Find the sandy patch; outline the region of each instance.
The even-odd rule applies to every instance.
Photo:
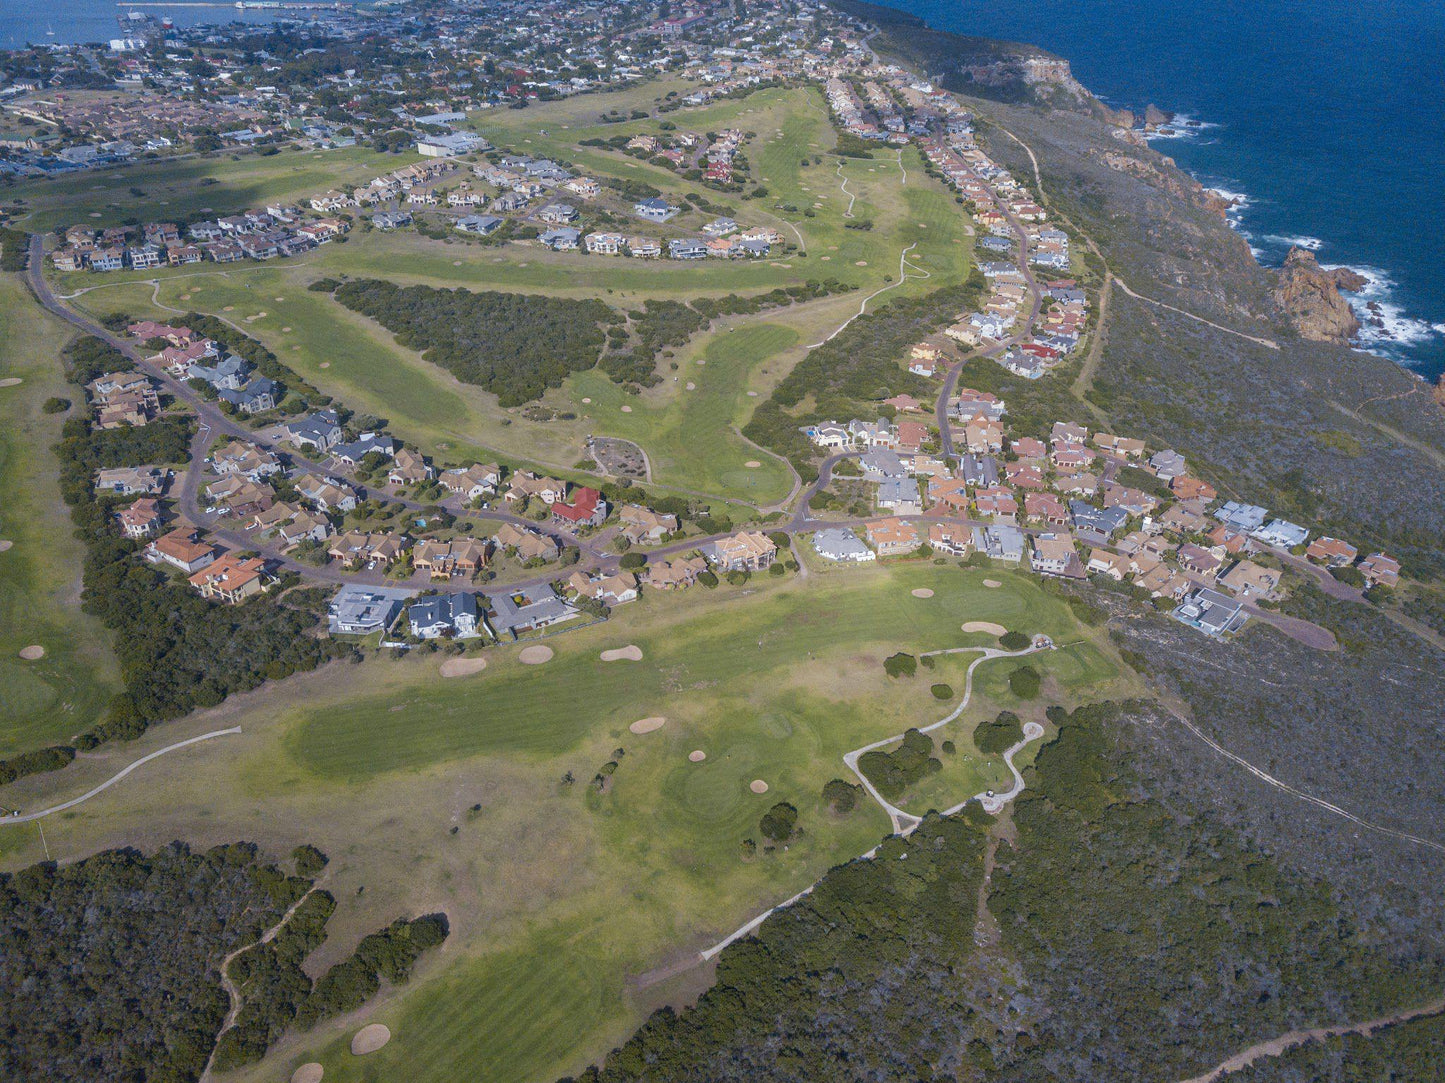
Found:
[[[229,305],[223,307],[223,311],[228,312],[234,311],[234,306]]]
[[[291,348],[292,351],[299,351],[301,348],[299,344],[297,345],[292,345]],[[325,363],[325,367],[329,367],[329,363]]]
[[[756,779],[749,784],[749,789],[755,794],[765,794],[769,789],[769,785],[764,780]]]
[[[0,540],[0,553],[7,551],[13,547],[13,541],[6,539]]]
[[[355,1034],[350,1044],[350,1049],[353,1055],[365,1055],[380,1050],[389,1042],[391,1035],[389,1028],[382,1024],[368,1024]]]
[[[929,588],[915,588],[910,592],[913,597],[923,599],[932,598],[935,592]]]
[[[289,333],[294,329],[290,326],[285,326],[281,329],[283,333]]]
[[[274,297],[274,301],[279,303],[284,302],[285,298],[281,296]]]
[[[703,366],[706,364],[706,360],[701,358],[696,360],[695,364],[699,366]]]
[[[99,212],[89,212],[89,218],[99,218],[103,215]]]
[[[585,397],[580,401],[584,404],[591,404],[592,401],[590,397]]]
[[[643,659],[643,653],[638,646],[630,644],[624,647],[604,650],[600,653],[601,660],[605,662],[620,661],[620,660],[639,661]]]
[[[298,1067],[291,1077],[290,1083],[319,1083],[323,1079],[324,1071],[323,1065],[317,1062],[309,1062]]]
[[[631,733],[640,735],[653,732],[665,725],[667,719],[663,716],[651,716],[632,723],[628,728]]]
[[[826,255],[821,257],[820,256],[821,261],[830,261],[831,257]]]
[[[519,655],[519,661],[524,664],[531,665],[542,664],[554,658],[554,651],[549,646],[541,645],[534,645],[522,649]]]
[[[985,588],[994,589],[1000,588],[1002,584],[1000,581],[992,579],[985,579],[982,584]]]
[[[685,390],[691,391],[696,389],[696,382],[688,381],[685,386]]]
[[[23,379],[18,377],[10,377],[8,378],[0,379],[0,387],[12,387],[17,386],[23,383]]]
[[[460,267],[462,264],[462,260],[453,260],[453,266]]]
[[[702,750],[694,750],[687,755],[690,762],[697,763],[703,762],[706,758],[706,753]]]
[[[624,405],[619,409],[624,413],[631,413],[633,408],[629,405]]]
[[[450,658],[440,665],[440,673],[443,678],[456,678],[472,675],[485,669],[487,665],[487,659],[483,657]]]
[[[762,465],[760,461],[756,460],[749,460],[744,463],[745,467],[749,469],[757,469]]]
[[[962,631],[970,633],[975,632],[987,633],[996,636],[1001,636],[1007,633],[1007,628],[994,622],[982,621],[968,621],[961,626]]]
[[[327,369],[331,366],[331,362],[327,361],[320,363],[319,367],[323,369]],[[293,347],[293,349],[297,349],[300,347]]]
[[[928,223],[924,222],[918,222],[918,228],[928,228]]]
[[[855,261],[855,266],[862,267],[866,267],[868,262],[863,260]]]
[[[45,648],[40,645],[29,645],[22,648],[19,652],[19,657],[25,660],[37,660],[41,658],[45,655]]]
[[[758,398],[758,392],[750,390],[746,393],[747,397],[754,398]]]

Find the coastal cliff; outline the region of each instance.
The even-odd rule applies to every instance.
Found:
[[[1302,337],[1309,340],[1347,344],[1360,332],[1361,325],[1350,304],[1341,294],[1341,290],[1357,291],[1366,285],[1366,279],[1347,268],[1328,270],[1321,267],[1312,253],[1297,246],[1291,249],[1277,275],[1277,283],[1272,293],[1273,298],[1290,322]]]

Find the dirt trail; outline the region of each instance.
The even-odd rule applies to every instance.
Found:
[[[272,941],[299,908],[319,887],[319,883],[315,883],[294,903],[290,906],[280,919],[256,940],[232,951],[225,956],[219,966],[220,977],[229,1001],[228,1011],[221,1027],[216,1036],[217,1047],[221,1037],[234,1026],[242,1004],[241,992],[229,975],[228,968],[237,957],[255,947]],[[201,1083],[209,1078],[216,1050],[214,1046],[200,1077]]]
[[[1178,1083],[1215,1083],[1227,1075],[1241,1070],[1262,1059],[1278,1056],[1293,1048],[1315,1041],[1353,1035],[1373,1036],[1378,1030],[1445,1013],[1445,996],[1421,1007],[1359,1023],[1292,1031],[1246,1048],[1206,1073],[1183,1080]]]

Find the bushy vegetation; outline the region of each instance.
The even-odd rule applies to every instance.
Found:
[[[1010,689],[1017,698],[1024,700],[1032,700],[1038,696],[1041,688],[1042,678],[1039,672],[1031,666],[1022,666],[1010,673],[1008,680]]]
[[[917,669],[917,660],[915,656],[904,652],[898,652],[884,660],[884,668],[888,676],[896,678],[902,676],[913,677]]]
[[[846,815],[854,809],[862,792],[862,786],[836,777],[824,785],[822,792],[822,798],[829,806],[832,812],[838,815]]]
[[[360,280],[342,284],[335,292],[336,300],[388,327],[401,345],[421,351],[426,359],[447,369],[463,381],[476,384],[497,395],[501,406],[515,406],[537,398],[548,388],[559,386],[568,374],[596,366],[604,345],[602,327],[615,319],[614,311],[600,301],[556,298],[533,295],[439,289],[426,286],[401,287],[381,280]]]
[[[0,271],[9,272],[23,272],[26,268],[28,260],[28,235],[22,231],[7,227],[0,228]]]
[[[772,806],[759,820],[759,830],[763,837],[775,843],[781,844],[791,838],[796,829],[798,814],[796,807],[786,802],[779,802]]]
[[[302,1003],[296,1017],[297,1024],[307,1030],[320,1021],[358,1008],[378,990],[383,979],[392,984],[401,984],[407,981],[417,960],[425,949],[439,945],[448,936],[449,928],[445,915],[433,914],[413,919],[399,919],[384,929],[364,938],[350,958],[332,967],[317,982],[309,998]]]
[[[1009,711],[1002,711],[994,719],[980,722],[974,731],[973,738],[975,745],[980,752],[989,755],[1001,754],[1023,739],[1023,730],[1019,716]]]
[[[898,748],[892,751],[876,750],[864,754],[859,760],[859,768],[880,793],[891,800],[901,796],[907,788],[941,769],[943,763],[934,756],[934,746],[931,738],[916,728],[910,728],[905,734]]]
[[[1026,634],[1012,629],[998,638],[1002,648],[1008,651],[1021,651],[1029,645],[1031,639]]]

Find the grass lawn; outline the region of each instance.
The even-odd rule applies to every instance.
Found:
[[[35,305],[16,274],[0,274],[0,379],[20,379],[23,383],[0,388],[0,530],[0,538],[13,546],[0,554],[0,757],[60,742],[94,723],[119,686],[107,631],[78,609],[83,552],[57,488],[58,464],[50,449],[59,437],[65,414],[44,414],[42,404],[51,396],[68,397],[83,409],[79,393],[64,382],[59,354],[69,329]],[[34,644],[46,649],[40,660],[21,660],[20,650]]]
[[[270,155],[219,152],[209,157],[195,155],[75,174],[59,178],[34,180],[8,189],[7,200],[24,200],[24,215],[16,217],[20,227],[39,232],[88,223],[100,227],[140,220],[224,215],[247,209],[258,209],[272,201],[295,203],[334,187],[351,187],[421,159],[413,153],[383,154],[363,147],[328,150],[289,150]]]
[[[620,610],[611,622],[549,639],[557,657],[540,667],[520,666],[515,647],[491,648],[484,673],[451,682],[436,678],[437,655],[332,667],[147,735],[123,751],[125,761],[191,733],[238,723],[244,732],[157,762],[140,785],[122,785],[45,824],[51,853],[65,860],[110,844],[252,838],[273,854],[310,840],[331,855],[326,884],[341,903],[322,962],[336,961],[362,935],[400,913],[448,912],[453,935],[405,987],[386,991],[362,1012],[287,1041],[243,1080],[283,1079],[303,1060],[321,1059],[329,1080],[536,1080],[574,1071],[624,1037],[664,996],[627,979],[706,946],[761,909],[796,892],[832,865],[869,849],[887,828],[882,812],[868,802],[841,820],[820,805],[821,785],[844,774],[842,753],[881,735],[933,721],[942,713],[925,680],[893,681],[881,669],[887,654],[966,644],[960,623],[976,618],[1072,641],[1084,635],[1068,610],[1023,575],[918,562],[849,569],[652,598]],[[784,850],[742,854],[763,812],[779,799],[797,806],[803,833]],[[395,1035],[385,1051],[353,1058],[345,1045],[363,1019],[385,1022]],[[65,794],[111,772],[122,753],[106,749],[65,772]],[[19,828],[0,837],[7,869],[36,858],[39,839]],[[642,662],[601,663],[598,651],[632,642],[643,650]],[[52,778],[18,784],[31,808],[61,784]],[[631,721],[666,716],[666,726],[641,737],[628,732]],[[990,776],[999,766],[976,758],[965,739],[957,756]],[[590,782],[609,761],[618,764],[605,790]],[[749,791],[754,778],[770,783],[765,796]],[[929,600],[910,596],[919,585],[936,590]],[[1099,653],[1099,677],[1114,671]],[[1005,586],[982,588],[989,574]]]

